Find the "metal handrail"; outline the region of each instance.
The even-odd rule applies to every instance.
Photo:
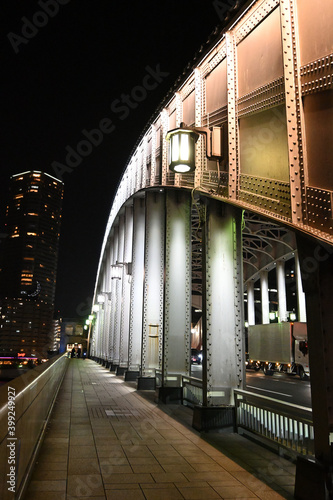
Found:
[[[314,455],[314,434],[311,409],[286,402],[282,402],[272,398],[256,394],[243,390],[235,390],[236,422],[237,432],[239,432],[239,428],[244,429],[268,440],[290,451],[304,455]]]
[[[183,374],[182,379],[182,383],[189,381],[191,382],[191,381],[195,382],[193,383],[199,385],[202,387],[202,379],[196,378],[197,377],[185,376]]]
[[[186,376],[182,376],[182,384],[183,390],[182,401],[184,404],[184,401],[192,405],[202,405],[203,397],[203,385],[202,380],[194,377]],[[189,386],[195,388],[191,391],[187,389]]]

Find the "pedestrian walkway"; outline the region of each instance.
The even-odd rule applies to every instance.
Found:
[[[137,392],[135,384],[126,382],[92,360],[71,359],[70,364],[57,399],[39,456],[25,496],[23,500],[79,500],[121,500],[234,499],[249,499],[258,498],[264,500],[293,499],[295,468],[292,463],[239,435],[232,433],[200,433],[191,428],[191,410],[183,406],[158,404],[154,402],[152,391]]]

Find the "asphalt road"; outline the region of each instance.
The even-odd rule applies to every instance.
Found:
[[[265,376],[261,370],[257,372],[250,370],[246,370],[246,390],[253,392],[279,400],[288,402],[297,405],[311,408],[311,388],[310,381],[301,381],[299,377],[285,374],[283,373],[275,373],[271,376]]]
[[[285,401],[297,405],[311,408],[311,391],[310,381],[301,381],[298,376],[293,376],[282,373],[275,373],[271,376],[265,376],[261,370],[257,372],[253,370],[246,370],[246,390],[282,401]],[[202,379],[202,365],[192,365],[191,370],[191,376]]]

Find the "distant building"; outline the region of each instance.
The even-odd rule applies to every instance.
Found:
[[[24,353],[38,357],[47,357],[47,351],[53,349],[52,326],[54,307],[58,253],[61,219],[61,210],[63,195],[63,183],[49,175],[38,171],[29,171],[10,177],[10,196],[6,214],[6,229],[7,236],[2,242],[1,248],[0,293],[0,355]]]
[[[62,320],[60,319],[53,319],[52,324],[51,340],[50,345],[50,349],[53,353],[58,352],[59,352],[60,347],[61,335],[61,326]]]
[[[61,321],[61,337],[60,352],[71,352],[73,348],[76,349],[80,349],[82,354],[86,352],[87,348],[87,333],[82,322],[75,319],[63,318]]]

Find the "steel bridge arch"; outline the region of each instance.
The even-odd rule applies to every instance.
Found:
[[[105,231],[97,273],[93,300],[95,305],[99,293],[119,294],[120,284],[113,282],[110,290],[110,267],[113,262],[129,263],[118,241],[125,247],[124,213],[136,206],[137,217],[145,217],[139,200],[164,193],[189,193],[194,190],[204,206],[207,199],[216,209],[211,228],[219,227],[217,201],[230,214],[245,210],[249,214],[244,233],[249,245],[243,249],[248,256],[248,280],[257,259],[256,274],[268,264],[289,255],[297,247],[302,261],[312,265],[303,276],[309,314],[308,333],[315,359],[322,359],[322,365],[315,364],[311,377],[316,397],[313,410],[316,455],[329,471],[332,467],[330,444],[332,440],[333,372],[331,365],[333,350],[327,331],[331,331],[333,322],[332,309],[326,298],[332,296],[333,188],[331,165],[333,146],[331,135],[333,119],[333,8],[331,0],[322,0],[314,16],[311,0],[255,0],[236,3],[242,7],[214,35],[163,102],[141,135],[129,159],[116,191]],[[168,169],[167,131],[179,127],[181,122],[197,127],[221,127],[223,154],[219,160],[207,160],[202,137],[196,142],[196,171],[192,174],[173,174]],[[242,383],[241,297],[238,289],[234,296],[235,312],[235,338],[228,341],[237,345],[234,370],[235,385]],[[113,308],[106,304],[104,316],[116,332],[124,326],[124,315],[118,304]],[[105,324],[101,317],[96,328],[103,334],[97,341],[100,351],[110,353],[125,347],[105,339]],[[208,403],[214,388],[214,367],[205,379]],[[158,286],[162,287],[164,255],[158,255]],[[213,338],[209,338],[213,358],[220,351]],[[253,215],[257,218],[260,230],[253,235]],[[235,264],[234,272],[238,283],[242,278],[242,272]],[[140,305],[132,304],[138,315],[138,321],[146,321],[140,315]],[[161,360],[162,343],[157,346],[156,357]],[[166,356],[164,375],[168,372],[170,357]],[[140,259],[144,259],[144,249],[137,244]],[[182,248],[184,263],[188,258],[188,249]],[[234,238],[234,254],[240,255]],[[139,346],[130,345],[129,350],[134,352]],[[147,346],[143,345],[143,358],[147,353]],[[277,255],[266,250],[273,246]],[[182,280],[188,283],[188,273]],[[196,273],[201,264],[197,261]]]

